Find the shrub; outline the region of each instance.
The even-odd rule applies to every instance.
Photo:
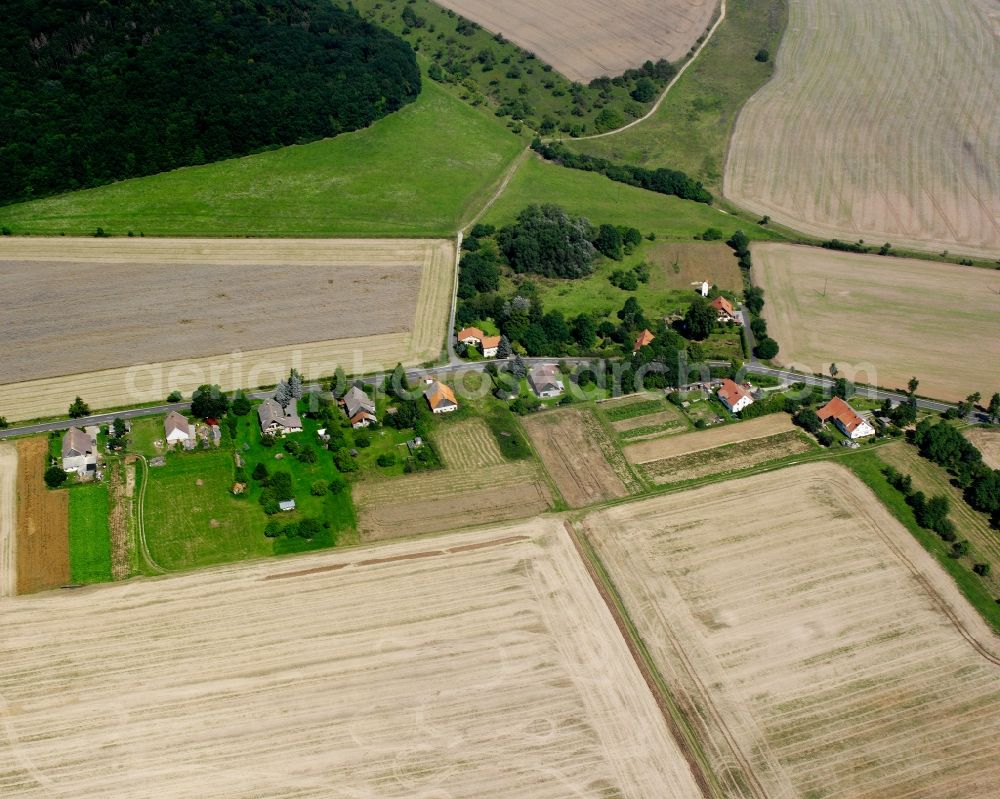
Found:
[[[390,467],[396,464],[397,460],[396,456],[391,453],[384,453],[377,456],[376,463],[381,467]]]
[[[779,351],[779,345],[775,340],[769,337],[765,337],[764,339],[760,340],[754,348],[754,352],[755,356],[763,360],[767,360],[776,357]]]
[[[328,492],[328,487],[326,482],[322,480],[318,480],[313,482],[310,487],[310,492],[312,496],[325,496]]]
[[[174,390],[168,395],[166,399],[168,403],[177,403],[183,401],[183,396],[180,391]]]
[[[267,522],[264,529],[264,535],[268,538],[277,538],[281,533],[281,527],[278,521],[272,519]]]
[[[68,408],[68,415],[72,418],[81,418],[89,415],[90,411],[89,407],[78,395]]]
[[[988,577],[991,572],[991,564],[987,562],[983,562],[974,564],[973,571],[977,574],[983,577]]]
[[[770,57],[769,51],[764,48],[760,48],[755,55],[755,60],[762,63],[765,63],[769,61]]]
[[[64,484],[67,479],[67,473],[57,465],[52,465],[45,470],[44,475],[44,481],[49,488],[57,488]]]

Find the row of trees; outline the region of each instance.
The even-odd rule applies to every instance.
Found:
[[[663,168],[649,169],[629,164],[617,164],[603,158],[575,152],[560,142],[545,143],[537,137],[532,144],[532,148],[544,158],[569,168],[600,173],[612,180],[663,194],[675,196],[710,205],[713,201],[712,194],[698,181],[690,177],[682,171]]]
[[[415,99],[420,90],[420,75],[412,47],[389,32],[361,19],[353,9],[340,7],[325,0],[269,0],[260,4],[235,0],[166,0],[162,2],[81,0],[56,4],[41,0],[7,0],[0,32],[0,204],[17,201],[246,154],[266,148],[309,141],[364,127]]]

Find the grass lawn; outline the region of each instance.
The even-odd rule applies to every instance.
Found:
[[[715,194],[720,195],[724,161],[734,124],[743,105],[772,75],[775,54],[787,22],[787,0],[728,0],[726,18],[696,60],[672,89],[654,116],[623,133],[589,141],[567,141],[571,148],[577,151],[653,168],[666,167],[682,170],[701,181]],[[753,58],[760,48],[768,48],[771,58],[765,64]]]
[[[78,584],[112,581],[111,548],[108,523],[109,503],[108,489],[105,484],[96,482],[73,486],[69,491],[69,546],[71,581]]]
[[[0,222],[17,234],[91,234],[99,226],[112,235],[125,235],[129,230],[163,236],[451,236],[469,211],[481,204],[510,161],[522,150],[524,142],[493,119],[426,79],[417,101],[363,130],[316,142],[203,166],[184,169],[0,209]]]
[[[133,419],[131,432],[128,437],[128,451],[140,453],[148,457],[155,457],[164,453],[154,446],[154,441],[164,441],[164,416],[144,417]]]
[[[573,214],[586,216],[594,225],[605,223],[638,227],[643,234],[655,233],[658,239],[691,240],[711,226],[718,228],[728,236],[739,228],[756,239],[777,238],[778,234],[754,223],[742,220],[708,205],[652,192],[613,181],[599,174],[568,168],[530,156],[520,167],[503,193],[481,221],[499,226],[512,223],[522,209],[531,204],[558,204]]]

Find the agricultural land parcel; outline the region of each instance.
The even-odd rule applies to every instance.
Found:
[[[724,163],[732,130],[742,106],[772,75],[774,59],[762,63],[754,59],[755,52],[763,48],[775,53],[787,20],[787,0],[726,0],[726,16],[695,60],[677,81],[652,117],[624,131],[591,139],[565,140],[569,147],[575,151],[653,169],[663,167],[681,170],[701,181],[714,193],[721,194]]]
[[[0,223],[18,233],[91,235],[99,225],[115,236],[128,232],[165,236],[450,236],[480,205],[524,142],[495,121],[426,79],[417,101],[365,129],[321,141],[199,167],[193,167],[0,209]]]
[[[677,436],[632,444],[625,448],[625,453],[630,463],[641,464],[706,450],[754,439],[771,436],[796,429],[788,415],[783,413],[775,413],[742,422],[723,425],[712,429],[692,432]]]
[[[725,173],[725,195],[741,206],[816,236],[888,241],[895,245],[996,257],[1000,254],[1000,126],[995,124],[1000,98],[1000,14],[991,0],[945,0],[929,4],[920,0],[870,3],[865,0],[798,0],[792,3],[788,29],[779,51],[775,78],[747,103],[736,125]]]
[[[993,796],[1000,769],[994,744],[1000,725],[1000,643],[958,593],[952,581],[864,486],[838,465],[812,464],[620,506],[586,517],[584,524],[662,676],[675,691],[731,796],[857,796],[986,799]]]
[[[16,444],[0,441],[0,598],[16,595],[17,580],[16,563],[16,546],[18,458]]]
[[[984,460],[991,468],[1000,469],[1000,428],[971,428],[963,432],[968,440],[978,448],[982,454]]]
[[[58,239],[6,238],[0,241],[0,274],[6,286],[8,340],[14,344],[0,369],[0,414],[16,420],[60,413],[80,394],[95,408],[162,400],[173,388],[187,393],[202,383],[219,383],[224,389],[274,383],[294,365],[309,379],[331,374],[338,364],[355,373],[393,367],[398,361],[411,365],[438,357],[445,337],[454,274],[454,244],[447,240]],[[93,322],[75,325],[71,336],[52,319],[62,319],[70,306]],[[152,369],[128,369],[150,363]]]
[[[447,421],[439,426],[436,435],[441,456],[447,468],[397,477],[364,479],[353,484],[353,497],[358,516],[358,528],[362,541],[375,541],[527,517],[549,509],[553,501],[550,488],[538,463],[529,459],[510,461],[504,460],[494,436],[481,419]]]
[[[286,796],[307,797],[352,796],[413,797],[443,794],[482,797],[701,797],[700,791],[625,643],[558,519],[277,562],[243,564],[148,582],[26,598],[5,605],[0,652],[0,690],[6,702],[5,733],[10,744],[0,749],[0,794],[30,797],[64,793],[83,799],[128,794],[137,784],[161,797]]]
[[[48,441],[45,437],[34,437],[18,441],[18,464],[16,526],[16,593],[23,594],[61,586],[70,582],[68,523],[68,493],[64,491],[49,491],[41,478],[47,465]]]
[[[995,391],[1000,359],[1000,278],[997,273],[975,268],[877,256],[867,256],[786,245],[753,245],[755,279],[764,290],[767,301],[764,310],[770,333],[782,346],[778,359],[783,364],[795,364],[809,372],[825,372],[834,361],[848,379],[857,366],[860,381],[896,388],[905,386],[912,375],[920,379],[919,393],[945,400],[960,400],[973,391]]]
[[[659,395],[641,394],[637,395],[607,400],[598,403],[599,410],[608,420],[612,430],[624,439],[635,439],[683,432],[689,429],[688,421],[677,407],[667,402]]]
[[[535,448],[567,503],[570,507],[581,507],[598,501],[623,497],[632,492],[640,490],[641,486],[615,445],[591,410],[568,408],[537,414],[525,419],[523,423]]]
[[[649,60],[664,58],[672,62],[683,58],[708,27],[717,4],[714,0],[671,0],[665,4],[648,0],[624,0],[611,4],[595,0],[539,3],[528,0],[507,0],[500,2],[485,0],[443,0],[440,4],[478,23],[490,31],[502,34],[525,50],[533,53],[571,80],[587,83],[594,78],[618,75]]]

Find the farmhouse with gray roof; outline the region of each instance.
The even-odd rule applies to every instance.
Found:
[[[289,433],[302,432],[302,423],[294,408],[294,404],[290,404],[287,410],[273,398],[268,398],[257,409],[262,433],[273,435],[285,435]]]
[[[355,385],[342,396],[341,402],[353,428],[367,427],[371,422],[377,422],[376,409],[374,402],[359,386]]]
[[[97,450],[95,440],[78,428],[72,426],[63,436],[61,449],[62,461],[62,468],[69,473],[75,472],[81,477],[86,476],[88,472],[95,472],[97,467]]]

